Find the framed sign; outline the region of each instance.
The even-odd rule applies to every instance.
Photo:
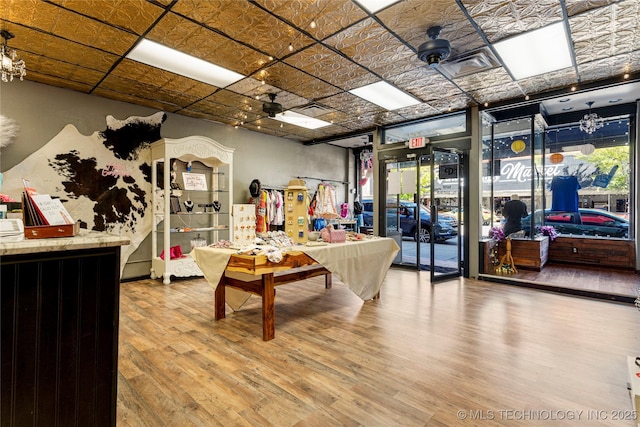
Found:
[[[184,172],[181,174],[183,175],[184,189],[186,190],[203,191],[207,191],[207,186],[206,175],[204,174]]]

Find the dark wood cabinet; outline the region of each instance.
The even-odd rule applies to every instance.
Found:
[[[48,251],[34,253],[4,254],[0,257],[1,269],[1,352],[0,405],[2,426],[52,425],[67,426],[115,426],[116,413],[119,300],[120,264],[120,245],[87,249]]]

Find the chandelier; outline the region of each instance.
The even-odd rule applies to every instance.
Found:
[[[585,132],[589,134],[593,133],[604,126],[604,119],[600,117],[595,113],[591,113],[591,106],[595,102],[591,101],[586,103],[589,107],[589,113],[584,115],[579,123],[580,127],[580,130]]]
[[[12,33],[6,30],[1,30],[0,35],[4,40],[3,44],[0,46],[1,68],[1,80],[4,82],[12,81],[14,77],[19,77],[22,81],[26,73],[25,62],[17,57],[15,50],[8,48],[8,41],[15,36]]]

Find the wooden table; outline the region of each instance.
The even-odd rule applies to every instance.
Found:
[[[275,338],[275,286],[302,280],[321,275],[325,275],[325,286],[328,290],[332,285],[330,272],[304,253],[295,251],[285,253],[280,264],[269,261],[265,255],[258,256],[235,254],[231,256],[225,270],[215,290],[215,320],[225,319],[226,286],[233,287],[260,296],[262,300],[262,312],[263,340],[267,341]],[[246,281],[233,278],[227,276],[226,271],[246,273],[258,277],[254,280]],[[310,269],[300,269],[293,272],[282,274],[277,273],[305,266],[318,266]]]
[[[283,258],[279,263],[270,262],[265,255],[245,255],[229,249],[206,247],[194,248],[191,253],[208,282],[215,289],[215,319],[223,319],[225,315],[225,302],[235,310],[239,309],[252,293],[262,298],[263,340],[274,339],[275,310],[274,306],[275,286],[321,275],[326,275],[325,287],[330,288],[333,274],[356,294],[365,301],[373,299],[378,295],[388,269],[399,250],[399,246],[393,239],[374,237],[360,241],[314,246],[299,245],[283,253]],[[225,288],[230,287],[228,294]]]

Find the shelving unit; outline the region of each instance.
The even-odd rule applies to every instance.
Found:
[[[233,241],[231,207],[233,200],[233,155],[234,149],[223,146],[209,138],[201,136],[191,136],[179,139],[161,139],[151,145],[153,202],[152,255],[152,264],[150,276],[153,280],[162,276],[164,285],[169,285],[172,277],[187,277],[204,275],[193,258],[187,255],[191,250],[191,241],[198,238],[205,238],[208,245],[222,239]],[[190,162],[192,174],[204,175],[204,179],[200,182],[207,189],[197,186],[198,190],[186,189],[183,177]],[[180,246],[183,257],[174,259],[170,257],[171,247]],[[187,212],[184,201],[191,201],[193,207],[191,212]],[[179,188],[172,188],[172,170],[174,175],[175,182]],[[220,208],[217,212],[213,206],[215,201],[220,203]],[[162,186],[159,181],[159,170],[162,171]],[[164,253],[164,260],[159,256]]]

